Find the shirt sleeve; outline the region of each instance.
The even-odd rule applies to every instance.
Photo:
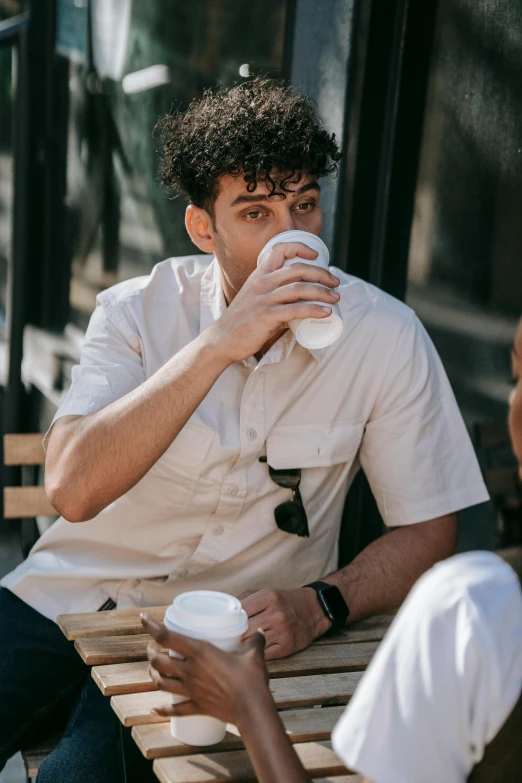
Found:
[[[471,442],[441,361],[426,331],[412,312],[399,336],[363,437],[360,454],[361,465],[368,479],[383,519],[388,526],[397,526],[430,520],[489,499]]]
[[[43,443],[45,448],[52,428],[59,418],[70,415],[86,415],[100,410],[139,386],[146,378],[142,360],[141,341],[137,331],[125,317],[117,305],[113,305],[108,299],[99,297],[97,306],[91,317],[81,350],[80,363],[72,368],[72,382],[57,411],[45,436]]]
[[[349,768],[366,776],[376,783],[465,783],[472,769],[483,757],[486,747],[497,734],[516,704],[522,687],[522,596],[518,579],[510,567],[491,552],[472,552],[450,558],[431,569],[415,585],[391,626],[332,735],[333,749]]]

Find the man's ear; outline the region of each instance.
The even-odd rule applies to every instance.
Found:
[[[215,253],[215,248],[214,235],[211,216],[203,209],[198,207],[193,204],[189,204],[186,209],[185,218],[185,227],[193,243],[204,253]]]

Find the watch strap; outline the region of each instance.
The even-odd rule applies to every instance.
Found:
[[[319,602],[325,614],[331,622],[332,626],[329,632],[334,632],[344,628],[347,619],[349,615],[349,609],[340,591],[336,586],[319,580],[303,586],[305,587],[309,587],[315,590],[317,594]],[[339,597],[344,605],[346,612],[341,615],[335,615],[324,597],[323,592],[325,589],[337,591]]]

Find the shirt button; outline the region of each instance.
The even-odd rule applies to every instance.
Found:
[[[257,436],[258,435],[256,430],[254,429],[249,429],[247,432],[247,436],[251,441],[256,440]]]
[[[239,488],[237,486],[233,485],[234,486],[230,486],[228,490],[228,493],[233,496],[237,496],[239,492]]]
[[[221,536],[224,532],[224,527],[222,526],[217,526],[214,530],[214,534],[217,536]]]

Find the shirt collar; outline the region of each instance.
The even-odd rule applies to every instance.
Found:
[[[200,306],[200,333],[210,326],[222,316],[225,312],[227,307],[222,286],[220,268],[215,256],[205,271],[201,279]]]
[[[200,305],[200,333],[210,326],[225,313],[227,306],[222,287],[221,272],[217,259],[214,257],[202,276],[201,282]],[[286,361],[296,345],[299,349],[308,351],[316,361],[320,360],[322,353],[321,349],[306,349],[298,344],[293,333],[289,329],[269,350],[259,363],[254,357],[250,357],[243,362],[248,366],[257,366],[262,363],[273,363]]]

